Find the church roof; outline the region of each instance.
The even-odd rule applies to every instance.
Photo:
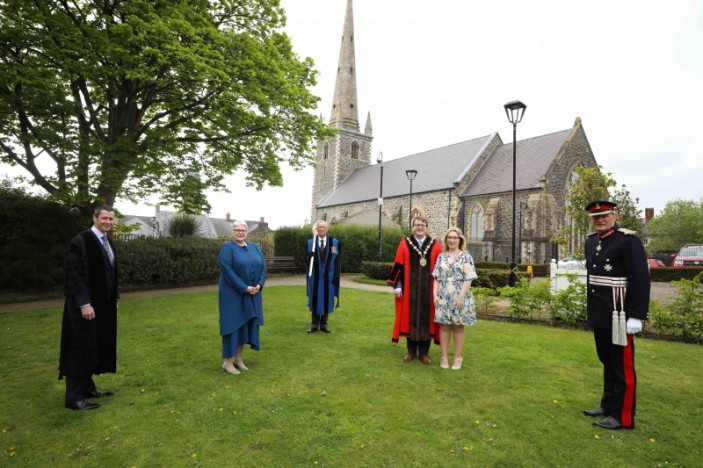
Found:
[[[388,161],[383,163],[383,198],[407,195],[409,191],[409,181],[405,171],[411,169],[418,170],[417,176],[413,182],[413,194],[451,188],[472,165],[480,155],[484,148],[495,136],[494,134]],[[380,164],[360,168],[353,172],[332,192],[322,199],[317,206],[321,208],[377,199],[379,195],[380,175]]]
[[[540,178],[546,175],[547,171],[565,142],[571,131],[571,129],[519,141],[517,142],[516,161],[516,190],[538,188]],[[460,196],[464,197],[512,191],[512,164],[513,142],[496,147],[481,169]]]

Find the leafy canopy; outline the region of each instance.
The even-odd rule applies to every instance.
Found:
[[[698,201],[677,199],[668,202],[660,214],[652,219],[648,225],[648,233],[650,240],[650,248],[651,252],[664,251],[677,251],[683,246],[690,243],[703,244],[703,200]]]
[[[292,50],[291,42],[282,30],[286,19],[278,0],[32,0],[2,0],[0,7],[0,162],[23,168],[33,182],[57,199],[87,210],[96,203],[113,203],[117,195],[136,202],[154,193],[189,212],[209,208],[202,192],[206,189],[226,190],[222,177],[242,169],[247,175],[247,183],[260,189],[264,184],[283,185],[279,165],[284,161],[297,168],[310,164],[313,142],[331,133],[311,112],[319,99],[308,90],[316,81],[311,58],[300,59]]]

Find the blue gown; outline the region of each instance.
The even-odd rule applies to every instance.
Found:
[[[262,292],[266,277],[266,267],[264,257],[256,243],[248,242],[246,246],[239,246],[233,241],[224,242],[219,255],[220,270],[219,287],[219,310],[220,332],[223,342],[223,358],[228,358],[236,355],[238,346],[249,344],[253,350],[260,350],[259,327],[264,324],[262,300]],[[247,286],[256,286],[258,283],[263,288],[255,295],[250,295],[247,291]]]

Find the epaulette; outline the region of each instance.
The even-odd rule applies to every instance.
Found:
[[[624,228],[618,228],[618,231],[621,232],[626,235],[635,235],[636,233],[636,231]]]

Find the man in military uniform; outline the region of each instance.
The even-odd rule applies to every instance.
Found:
[[[634,428],[636,379],[634,360],[634,346],[633,335],[642,330],[642,321],[648,318],[650,284],[646,254],[640,240],[635,236],[635,232],[617,226],[616,203],[605,201],[594,201],[585,207],[595,232],[587,237],[585,248],[586,263],[588,275],[587,308],[587,325],[593,328],[597,353],[604,369],[603,392],[599,408],[583,411],[588,416],[603,416],[593,424],[606,429]]]

